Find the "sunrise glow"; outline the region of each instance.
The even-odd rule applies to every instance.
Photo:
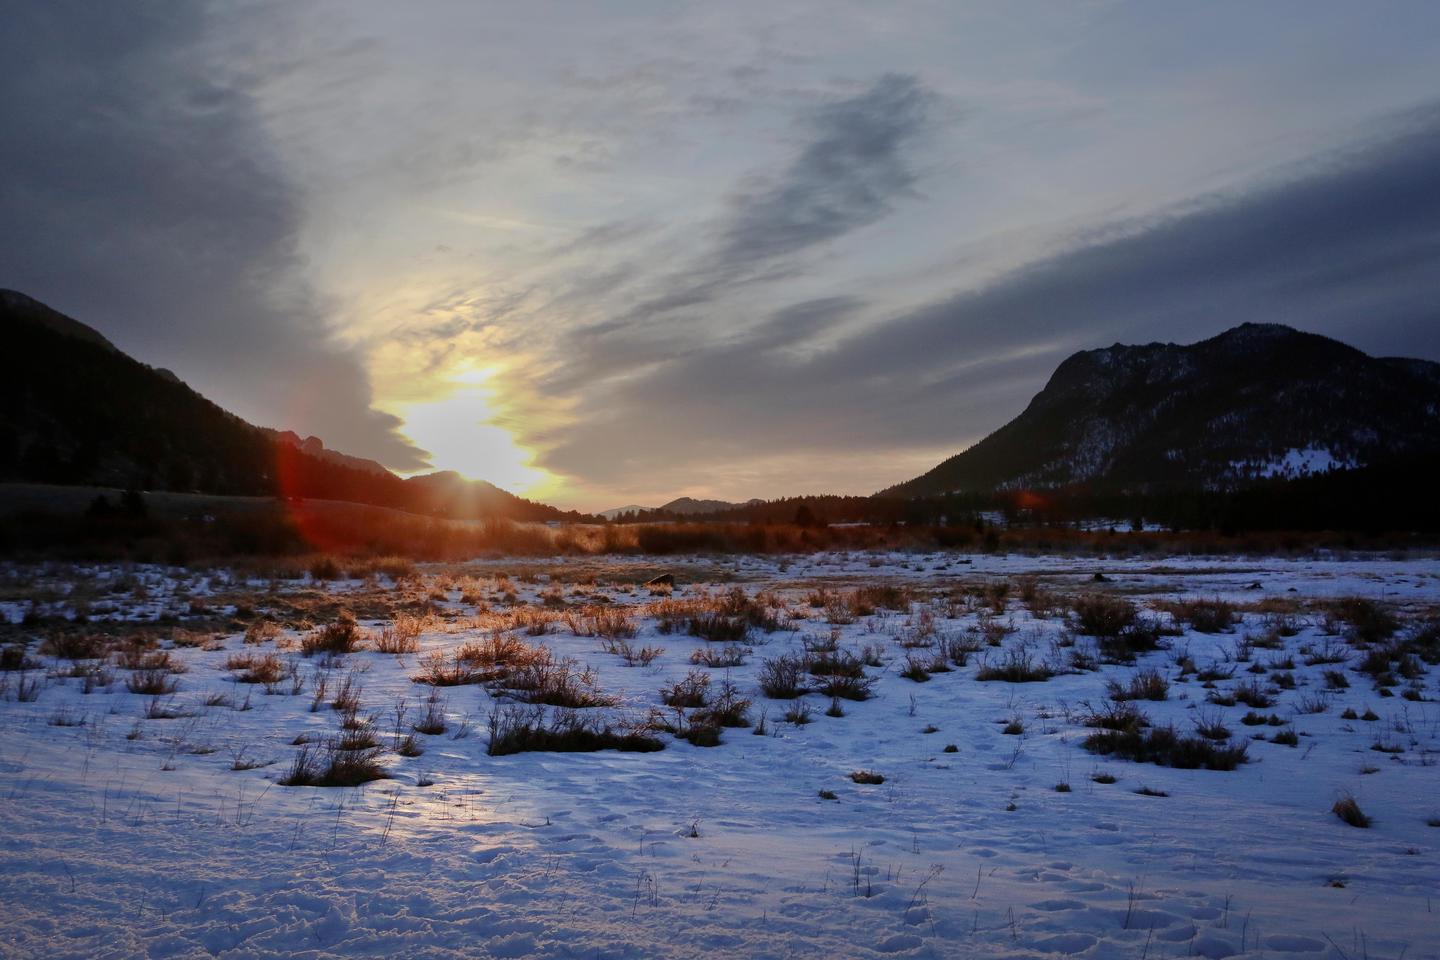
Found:
[[[394,411],[405,421],[401,432],[418,446],[430,452],[434,470],[453,470],[470,479],[484,479],[504,489],[522,496],[539,495],[554,489],[557,481],[552,474],[534,465],[534,453],[521,447],[500,421],[489,382],[491,371],[471,370],[452,379],[452,392],[440,399],[409,404]]]

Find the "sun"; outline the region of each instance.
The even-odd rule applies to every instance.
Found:
[[[441,399],[407,404],[395,411],[404,421],[401,432],[414,443],[430,452],[435,470],[454,470],[469,479],[482,479],[522,496],[552,486],[555,478],[547,471],[534,465],[535,454],[519,445],[512,433],[498,423],[487,371],[471,371],[454,380],[451,392]]]

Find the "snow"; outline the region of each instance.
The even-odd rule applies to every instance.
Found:
[[[334,731],[334,711],[310,712],[310,683],[327,674],[331,689],[352,670],[383,730],[396,699],[420,703],[428,689],[410,681],[425,651],[451,649],[484,633],[446,570],[427,570],[425,591],[442,590],[444,614],[422,634],[420,655],[352,654],[330,668],[270,643],[247,648],[238,634],[170,651],[186,665],[174,703],[192,716],[144,720],[145,697],[127,692],[123,677],[86,695],[78,679],[50,677],[33,703],[16,700],[13,672],[0,699],[0,790],[7,817],[0,843],[0,957],[478,956],[483,957],[1059,957],[1440,958],[1440,831],[1425,822],[1440,815],[1440,704],[1379,697],[1368,677],[1348,669],[1350,688],[1331,692],[1299,651],[1337,642],[1314,609],[1303,608],[1284,650],[1254,650],[1253,663],[1294,658],[1295,689],[1280,691],[1274,710],[1301,736],[1297,748],[1257,740],[1236,772],[1170,769],[1094,756],[1081,749],[1083,704],[1104,699],[1104,682],[1152,665],[1172,680],[1169,701],[1142,704],[1154,720],[1189,730],[1198,714],[1221,714],[1239,739],[1255,731],[1238,723],[1246,708],[1209,705],[1197,679],[1177,679],[1176,656],[1237,668],[1235,682],[1251,676],[1233,659],[1243,632],[1261,632],[1259,612],[1228,634],[1186,633],[1135,663],[1028,684],[976,682],[979,661],[919,684],[898,675],[903,659],[893,641],[915,627],[921,609],[882,612],[839,627],[842,647],[889,643],[873,698],[830,718],[816,695],[814,723],[796,727],[753,687],[757,665],[832,629],[804,593],[890,581],[937,592],[1030,573],[1058,594],[1104,589],[1153,603],[1183,597],[1304,602],[1360,595],[1415,617],[1440,605],[1440,562],[1359,556],[1305,559],[1172,558],[1136,560],[854,553],[801,558],[635,559],[599,567],[597,593],[636,609],[652,598],[619,582],[673,569],[683,598],[707,590],[775,588],[803,621],[753,638],[754,656],[732,672],[772,734],[727,729],[722,746],[705,750],[668,736],[662,752],[487,756],[485,718],[497,702],[480,686],[445,688],[451,734],[422,738],[422,757],[384,757],[393,778],[350,789],[280,787],[296,734]],[[6,577],[5,616],[66,615],[139,622],[234,606],[240,594],[257,609],[320,589],[356,599],[394,591],[387,580],[318,585],[160,567],[11,568]],[[532,640],[596,668],[601,688],[622,698],[608,713],[636,716],[659,704],[657,689],[684,676],[699,638],[661,633],[646,619],[633,642],[666,649],[651,667],[632,667],[566,628]],[[597,568],[592,560],[470,563],[461,579],[510,574],[522,602]],[[248,649],[299,661],[307,689],[296,697],[235,684],[224,660]],[[1058,656],[1065,623],[1031,614],[1011,591],[1004,644]],[[925,602],[946,634],[978,626],[978,609]],[[1368,831],[1343,825],[1329,808],[1346,791],[1376,820]],[[883,772],[881,786],[851,783],[855,769]],[[1418,681],[1426,699],[1440,695],[1433,666]],[[1342,720],[1345,707],[1379,714],[1374,722]],[[519,580],[521,567],[552,574],[553,583]],[[211,693],[245,705],[251,709],[204,705]],[[233,771],[237,756],[274,763]],[[1307,699],[1323,698],[1324,713],[1300,712]],[[118,588],[98,601],[96,583]],[[1001,732],[1019,717],[1023,735]]]
[[[1244,476],[1269,478],[1278,477],[1293,478],[1328,472],[1335,469],[1345,469],[1354,465],[1346,458],[1337,457],[1327,448],[1308,447],[1304,448],[1289,448],[1282,456],[1260,463],[1241,461],[1231,461],[1232,470]]]

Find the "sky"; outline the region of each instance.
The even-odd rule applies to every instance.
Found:
[[[321,436],[328,446],[410,473],[448,468],[560,506],[591,510],[691,496],[737,500],[809,493],[869,493],[917,475],[1015,417],[1069,353],[1119,342],[1194,342],[1245,321],[1279,322],[1342,339],[1376,355],[1440,356],[1440,4],[1333,2],[1027,2],[501,3],[356,0],[233,4],[20,0],[6,5],[0,45],[0,286],[19,289],[98,329],[125,351],[182,379],[250,422]]]

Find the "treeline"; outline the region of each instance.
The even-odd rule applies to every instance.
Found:
[[[1387,465],[1317,474],[1300,478],[1263,480],[1231,491],[1184,488],[1133,490],[1084,488],[963,493],[909,499],[881,494],[871,497],[822,495],[784,498],[703,515],[677,516],[659,510],[617,517],[616,523],[697,522],[791,525],[810,528],[841,524],[924,526],[980,532],[992,527],[1012,529],[1092,525],[1097,520],[1109,520],[1121,531],[1159,527],[1171,532],[1200,531],[1234,534],[1256,531],[1327,531],[1440,533],[1440,499],[1432,490],[1440,481],[1440,457],[1429,456]]]
[[[1096,557],[1205,555],[1308,556],[1320,549],[1386,551],[1433,550],[1435,539],[1409,533],[1359,533],[1340,531],[1255,531],[1227,534],[1212,531],[1150,531],[1137,533],[1050,526],[1003,528],[994,526],[854,525],[803,527],[793,524],[698,522],[654,524],[591,524],[554,527],[495,519],[482,522],[456,522],[360,505],[313,502],[285,505],[276,503],[264,511],[225,513],[212,517],[160,515],[119,505],[78,514],[29,513],[0,517],[0,557],[21,560],[119,560],[181,564],[235,561],[242,558],[303,558],[318,555],[348,559],[398,557],[416,561],[462,561],[483,557],[767,555],[788,555],[830,551],[946,551],[959,556],[986,554],[1059,555]]]
[[[0,385],[0,481],[7,481],[233,495],[344,500],[439,516],[496,517],[527,521],[582,519],[582,515],[527,501],[487,484],[455,483],[428,484],[358,468],[311,455],[230,414],[183,383],[113,350],[11,315],[4,326],[9,361]]]

